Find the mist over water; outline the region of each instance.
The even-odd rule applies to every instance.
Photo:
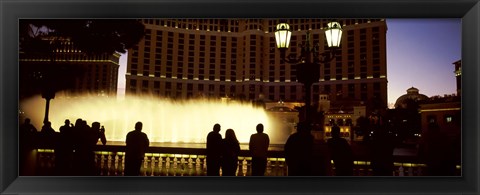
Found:
[[[272,144],[278,143],[283,144],[290,132],[281,122],[272,117],[262,108],[253,107],[250,103],[230,102],[224,102],[217,100],[200,99],[179,101],[149,97],[126,96],[123,100],[115,97],[104,97],[89,95],[74,98],[58,97],[50,101],[49,121],[51,121],[53,129],[58,132],[60,127],[64,124],[65,119],[69,119],[73,123],[79,118],[86,120],[89,125],[98,120],[105,128],[107,140],[114,141],[124,141],[128,132],[133,130],[136,122],[140,120],[143,124],[143,130],[148,136],[151,142],[196,143],[205,143],[207,134],[211,131],[215,123],[219,123],[221,127],[220,134],[224,137],[225,131],[229,128],[234,130],[238,140],[242,143],[248,143],[251,134],[256,133],[256,124],[263,123],[266,132],[269,136]],[[42,128],[46,101],[40,95],[20,102],[20,109],[38,130]]]

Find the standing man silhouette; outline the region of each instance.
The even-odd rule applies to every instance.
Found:
[[[127,134],[126,141],[125,167],[125,176],[139,176],[140,174],[141,163],[144,158],[145,153],[149,146],[149,139],[145,133],[141,132],[143,125],[140,121],[135,124],[135,130],[131,131]]]
[[[262,125],[261,123],[256,126],[256,129],[257,133],[251,135],[249,143],[249,149],[252,156],[252,176],[263,176],[265,172],[266,168],[267,160],[267,154],[269,143],[269,137],[267,134],[263,133],[264,129],[263,123]]]
[[[314,143],[314,138],[310,132],[310,125],[307,123],[301,122],[297,124],[297,131],[293,134],[289,136],[286,142],[284,147],[285,155],[286,162],[288,166],[288,176],[308,176],[312,174],[312,151]]]
[[[207,135],[206,152],[207,150],[207,176],[219,176],[220,174],[221,154],[223,150],[223,142],[221,134],[219,134],[221,127],[219,124],[215,124],[212,131]]]
[[[340,176],[352,176],[353,174],[354,163],[353,162],[353,152],[347,140],[341,137],[340,136],[340,127],[336,125],[332,126],[331,134],[332,138],[328,139],[327,143],[329,147],[331,158],[335,166],[335,175]]]

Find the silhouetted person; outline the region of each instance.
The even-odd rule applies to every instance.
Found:
[[[55,130],[51,127],[51,123],[50,121],[46,121],[42,127],[41,132],[42,133],[46,135],[50,134],[55,133]]]
[[[239,141],[238,141],[234,132],[232,129],[227,129],[225,134],[225,138],[223,141],[223,149],[222,162],[223,162],[221,167],[222,169],[222,175],[225,176],[235,176],[238,164],[238,156],[240,152],[240,148]]]
[[[267,162],[267,155],[270,139],[269,141],[269,137],[267,134],[263,133],[264,129],[264,128],[263,124],[257,124],[256,129],[257,133],[251,135],[249,143],[249,149],[252,156],[252,176],[263,176],[265,173]]]
[[[76,119],[75,123],[72,127],[73,133],[72,132],[73,136],[73,139],[72,137],[73,141],[72,143],[75,151],[75,148],[76,150],[79,140],[77,138],[77,136],[81,134],[83,126],[82,128],[82,120],[83,119],[79,118],[77,119]]]
[[[312,156],[311,163],[312,161],[311,170],[311,175],[316,176],[330,176],[334,175],[333,173],[329,148],[327,144],[324,140],[316,140],[314,139],[313,143]]]
[[[42,146],[46,147],[50,147],[54,146],[55,140],[54,141],[56,132],[55,131],[51,126],[51,122],[49,121],[45,121],[44,124],[41,129],[39,138],[41,143],[42,143]]]
[[[74,139],[74,131],[73,126],[67,118],[65,121],[65,125],[60,127],[60,131],[59,136],[57,142],[57,146],[55,150],[55,165],[57,173],[57,175],[71,175],[71,172],[73,168],[73,157],[74,143],[73,145]]]
[[[72,130],[73,126],[73,124],[71,124],[69,119],[67,119],[64,121],[64,125],[59,128],[60,133],[68,132]]]
[[[378,176],[393,176],[393,167],[394,169],[393,160],[393,152],[395,145],[393,137],[388,133],[386,129],[380,127],[375,129],[372,137],[371,144],[371,156],[372,154],[371,164],[373,172],[373,175]]]
[[[310,132],[309,125],[303,122],[297,123],[297,131],[289,136],[284,147],[286,162],[288,166],[288,176],[304,176],[311,175],[312,159],[312,155],[313,143],[314,139]]]
[[[139,176],[140,174],[141,165],[145,155],[145,153],[149,146],[149,141],[148,137],[145,133],[141,132],[144,125],[140,122],[135,123],[135,130],[129,132],[126,137],[126,143],[125,166],[125,171],[124,176]]]
[[[96,122],[92,123],[92,133],[94,133],[96,138],[95,141],[95,145],[98,141],[98,139],[100,139],[102,144],[105,145],[106,145],[107,141],[105,135],[105,131],[104,126],[100,126],[100,124],[99,122]]]
[[[26,118],[24,121],[24,122],[20,127],[21,133],[29,134],[30,133],[36,133],[37,131],[37,130],[31,123],[31,122],[30,118]]]
[[[103,145],[106,145],[107,141],[105,134],[105,130],[104,126],[101,126],[100,130],[99,134],[100,132],[100,139]]]
[[[449,143],[448,136],[440,128],[437,123],[431,123],[428,127],[425,137],[425,144],[423,150],[427,166],[427,174],[430,176],[450,176],[455,175],[456,164],[455,159],[455,154],[453,145]]]
[[[93,129],[100,125],[96,122],[92,123],[93,127],[88,126],[86,121],[82,120],[77,128],[78,128],[77,134],[75,135],[75,139],[77,139],[75,151],[76,155],[78,159],[81,163],[74,168],[79,169],[79,175],[95,175],[95,154],[94,152],[95,146],[98,140],[98,130]]]
[[[23,149],[28,150],[32,149],[34,146],[35,136],[37,132],[37,130],[31,123],[30,119],[28,118],[27,117],[24,121],[24,123],[20,125],[19,132],[19,139],[21,151],[23,151]]]
[[[335,167],[335,175],[340,176],[353,176],[353,157],[352,150],[346,139],[340,137],[340,128],[336,125],[332,127],[331,134],[332,138],[327,141],[330,151],[330,156],[334,163]]]
[[[24,119],[24,123],[20,125],[19,130],[19,149],[20,153],[19,157],[20,165],[19,163],[20,171],[20,175],[31,175],[35,174],[31,171],[30,172],[31,167],[29,167],[28,163],[32,153],[31,153],[35,147],[36,142],[35,138],[37,133],[37,129],[29,122],[31,122],[29,118]]]
[[[219,124],[215,124],[212,131],[207,135],[207,141],[206,145],[207,159],[207,175],[210,176],[218,176],[220,175],[219,170],[220,172],[221,159],[223,143],[221,135],[219,133],[221,129],[221,127]]]

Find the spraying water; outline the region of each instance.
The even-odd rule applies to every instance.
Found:
[[[219,123],[222,129],[220,133],[224,136],[224,132],[229,128],[234,130],[238,140],[242,143],[248,143],[251,134],[256,133],[255,126],[261,122],[272,143],[284,143],[291,131],[281,126],[281,122],[272,117],[262,108],[253,107],[250,103],[230,102],[224,102],[217,100],[200,99],[180,101],[150,97],[128,96],[121,100],[114,97],[103,97],[88,95],[84,95],[76,98],[57,97],[50,102],[49,120],[56,131],[64,124],[65,119],[69,119],[73,123],[79,118],[86,120],[89,125],[96,121],[100,122],[105,127],[107,140],[114,141],[124,141],[128,132],[133,130],[136,122],[140,120],[143,124],[143,130],[148,136],[151,142],[192,143],[205,143],[207,134],[212,130],[214,124]],[[45,99],[38,96],[20,102],[20,108],[31,121],[34,126],[40,130],[42,125],[45,111]]]

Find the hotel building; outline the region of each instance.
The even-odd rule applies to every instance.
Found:
[[[297,81],[296,65],[282,62],[279,49],[277,49],[274,34],[278,19],[141,19],[146,28],[146,36],[135,47],[129,50],[126,77],[126,95],[145,94],[161,97],[180,99],[203,97],[215,98],[228,97],[235,99],[254,101],[263,96],[266,101],[303,102],[304,98],[303,84]],[[385,19],[341,19],[343,34],[342,42],[338,53],[330,63],[321,65],[319,82],[312,84],[312,102],[319,102],[319,94],[329,94],[330,101],[345,100],[367,101],[373,98],[379,98],[384,106],[387,107],[386,33],[387,29]],[[287,51],[286,56],[292,54],[299,55],[301,51],[300,45],[306,40],[306,31],[311,30],[313,44],[319,44],[319,53],[328,50],[323,29],[330,20],[324,19],[287,19],[292,29],[291,47]]]

